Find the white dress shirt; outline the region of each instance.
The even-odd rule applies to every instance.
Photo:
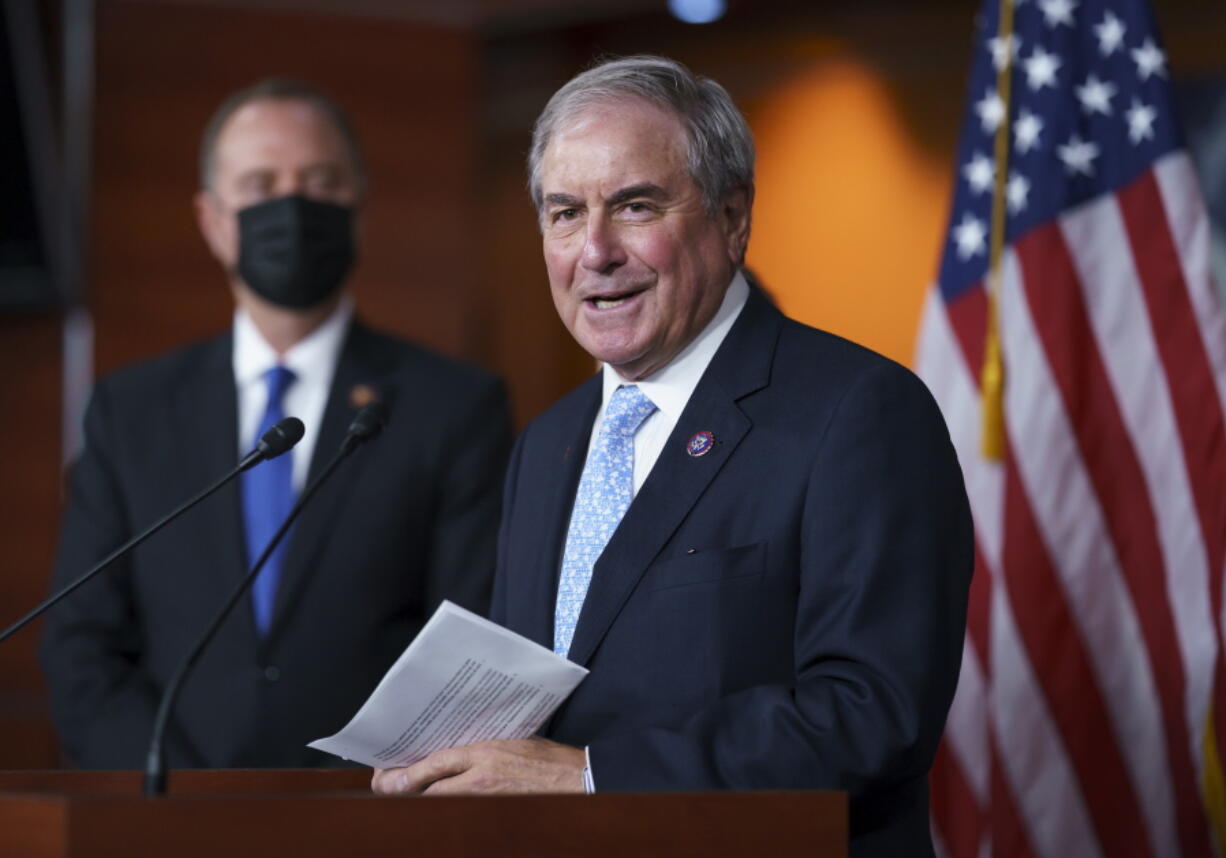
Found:
[[[634,438],[634,468],[633,491],[636,495],[657,460],[699,381],[745,304],[750,291],[747,283],[739,269],[727,290],[719,309],[704,329],[673,360],[644,380],[633,382],[656,405],[657,410],[642,423]],[[602,402],[593,425],[588,451],[594,448],[606,407],[613,392],[621,385],[628,384],[610,365],[604,363]]]
[[[295,493],[299,493],[304,486],[339,356],[353,313],[353,300],[345,295],[336,309],[318,328],[279,357],[263,337],[250,316],[242,309],[236,310],[233,326],[233,369],[238,396],[238,445],[240,457],[250,451],[257,440],[256,434],[267,403],[267,389],[263,374],[279,363],[292,371],[296,377],[284,394],[283,404],[285,416],[299,417],[305,428],[303,438],[292,450],[293,463],[292,480]]]

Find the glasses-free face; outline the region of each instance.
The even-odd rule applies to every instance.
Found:
[[[551,138],[541,162],[543,248],[553,300],[562,320],[577,342],[596,359],[610,364],[626,380],[640,380],[662,368],[705,327],[717,310],[741,258],[748,231],[748,201],[744,192],[734,194],[713,217],[706,211],[701,192],[686,167],[686,135],[679,118],[640,100],[624,100],[590,107],[563,122]]]

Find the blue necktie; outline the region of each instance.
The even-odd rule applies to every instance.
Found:
[[[249,563],[254,564],[283,522],[294,502],[292,454],[284,454],[276,458],[266,461],[243,473],[241,488]],[[261,636],[266,633],[270,625],[288,540],[284,538],[252,585],[252,600],[256,625]],[[284,418],[283,398],[286,390],[295,379],[294,373],[285,367],[275,366],[263,374],[268,393],[266,409],[256,434],[257,440],[272,426]]]
[[[595,564],[628,508],[633,495],[634,453],[634,435],[645,419],[656,410],[656,406],[635,385],[619,387],[610,398],[595,445],[587,459],[579,484],[570,521],[564,553],[555,610],[554,652],[564,656],[568,653]]]

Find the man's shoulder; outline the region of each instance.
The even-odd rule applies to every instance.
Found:
[[[121,398],[136,397],[143,399],[168,393],[175,390],[192,389],[202,384],[224,382],[227,377],[225,373],[230,367],[230,336],[226,334],[174,348],[168,351],[124,365],[106,374],[98,380],[97,387],[112,396]]]
[[[917,375],[906,366],[870,348],[828,331],[785,317],[776,351],[773,381],[801,384],[827,384],[842,388],[864,384],[926,388]]]
[[[501,382],[495,374],[474,364],[446,355],[396,334],[372,327],[355,318],[345,349],[346,355],[377,365],[388,375],[426,385],[431,388],[484,388],[500,386]]]

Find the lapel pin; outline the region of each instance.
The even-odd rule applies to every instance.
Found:
[[[714,435],[709,431],[704,430],[696,433],[690,438],[686,446],[687,453],[692,457],[698,457],[706,454],[713,448],[715,441]]]
[[[369,385],[365,384],[357,384],[349,391],[349,403],[353,409],[360,409],[365,406],[380,399],[379,395],[376,389]]]

